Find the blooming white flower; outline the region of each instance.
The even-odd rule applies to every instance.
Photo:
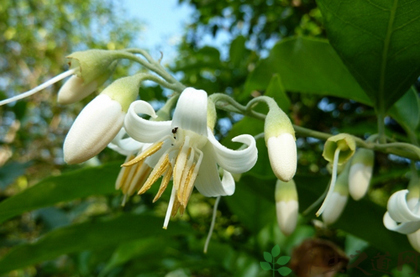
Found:
[[[387,229],[398,232],[404,234],[409,234],[417,231],[420,227],[420,203],[418,198],[411,198],[407,200],[407,196],[410,190],[401,190],[396,192],[389,198],[387,206],[387,211],[384,216],[383,221],[384,224]]]
[[[231,140],[247,144],[247,148],[240,150],[232,150],[225,147],[218,142],[211,131],[207,126],[207,95],[206,91],[187,88],[181,94],[176,107],[172,121],[153,121],[144,119],[137,114],[145,114],[156,118],[156,113],[150,104],[144,101],[135,101],[131,105],[125,119],[125,128],[130,137],[141,142],[154,143],[138,156],[122,166],[130,166],[148,159],[147,163],[154,168],[140,190],[140,195],[149,189],[155,181],[163,175],[162,181],[158,194],[162,193],[166,188],[171,178],[173,177],[173,185],[170,199],[164,223],[166,229],[171,215],[175,215],[178,210],[183,214],[194,186],[203,196],[212,197],[234,194],[235,184],[231,173],[242,173],[252,168],[257,161],[257,150],[255,140],[251,135],[241,135]],[[220,180],[217,164],[224,169],[223,179]]]

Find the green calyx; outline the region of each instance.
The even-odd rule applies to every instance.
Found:
[[[289,118],[277,104],[272,98],[268,97],[260,98],[267,103],[269,107],[269,111],[267,115],[266,114],[264,129],[266,143],[270,137],[277,137],[284,133],[288,133],[292,135],[295,140],[295,132],[292,124]]]
[[[293,179],[287,182],[282,181],[278,179],[276,183],[275,196],[275,201],[278,202],[282,201],[286,202],[291,201],[298,201],[298,197],[295,183]]]
[[[95,49],[90,50],[82,51],[75,52],[66,57],[71,60],[69,62],[70,68],[74,69],[79,68],[76,72],[77,76],[83,79],[84,83],[89,83],[105,75],[110,75],[110,70],[112,74],[112,72],[115,68],[116,64],[116,60],[122,58],[119,51],[114,51]]]
[[[361,148],[359,149],[358,149],[351,160],[351,164],[353,165],[358,163],[362,164],[366,166],[373,167],[374,163],[374,151],[369,149]]]
[[[215,105],[212,99],[208,97],[207,102],[207,126],[212,130],[214,129],[217,119],[217,114]]]
[[[356,148],[356,143],[353,137],[348,134],[343,133],[331,137],[327,140],[324,146],[323,156],[328,162],[333,162],[334,158],[334,154],[337,149],[341,150],[340,151],[338,161],[339,165],[344,163],[348,161],[352,157],[355,152]]]
[[[144,79],[144,74],[140,73],[132,76],[125,77],[118,79],[111,84],[102,91],[101,94],[106,94],[112,99],[120,103],[124,112],[127,112],[130,105],[133,101],[137,98],[141,81]]]

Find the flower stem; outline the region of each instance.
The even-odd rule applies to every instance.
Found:
[[[208,248],[209,244],[214,228],[217,212],[217,208],[221,198],[221,196],[218,196],[216,199],[213,209],[212,219],[208,235],[205,244],[203,253],[207,253]]]

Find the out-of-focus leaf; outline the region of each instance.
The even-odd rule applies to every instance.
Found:
[[[101,166],[81,169],[66,173],[59,176],[48,177],[36,185],[14,196],[7,199],[0,203],[0,223],[12,217],[20,214],[24,212],[52,205],[60,202],[72,200],[93,195],[111,194],[115,191],[114,185],[120,166],[121,162],[115,162]]]
[[[420,51],[418,51],[420,26],[420,1],[405,0],[383,1],[378,0],[362,1],[350,1],[318,0],[317,3],[322,13],[329,41],[355,78],[369,96],[377,110],[384,112],[396,102],[410,87],[420,75]]]
[[[230,61],[235,67],[241,64],[242,61],[244,61],[244,57],[246,54],[247,49],[246,51],[245,45],[246,39],[242,36],[237,36],[232,42],[230,46],[229,55]]]
[[[262,269],[267,271],[270,270],[271,270],[271,264],[267,262],[260,262],[260,265]]]
[[[389,114],[400,124],[407,130],[411,130],[414,131],[418,127],[420,119],[420,100],[416,91],[414,87],[411,87],[389,110]]]
[[[287,256],[283,256],[281,257],[277,260],[277,264],[281,265],[285,265],[286,264],[290,261],[291,257]]]
[[[279,106],[283,111],[287,113],[291,104],[289,97],[287,95],[281,79],[279,75],[278,74],[274,74],[271,79],[266,91],[265,95],[273,97]]]
[[[279,245],[275,245],[272,249],[271,251],[271,255],[274,257],[277,257],[280,253],[280,249]]]
[[[30,164],[31,163],[22,163],[12,162],[7,164],[2,167],[0,167],[0,189],[4,189],[9,185],[15,181],[18,177],[24,174],[26,169]]]
[[[270,52],[268,58],[262,60],[248,78],[241,99],[245,99],[251,94],[253,90],[262,90],[266,89],[273,75],[277,73],[280,77],[285,89],[289,91],[322,95],[328,95],[351,99],[362,103],[369,104],[370,100],[350,73],[330,44],[325,40],[297,37],[299,38],[285,39],[276,44]]]
[[[170,227],[166,230],[161,229],[163,222],[163,218],[159,218],[148,215],[140,215],[126,214],[110,220],[92,221],[55,230],[49,233],[34,243],[21,245],[10,250],[0,261],[0,274],[8,272],[12,270],[28,266],[43,261],[51,259],[63,254],[76,252],[89,249],[97,249],[118,244],[141,237],[145,238],[150,236],[154,238],[161,236],[168,237],[185,233],[192,231],[184,225],[172,222]]]

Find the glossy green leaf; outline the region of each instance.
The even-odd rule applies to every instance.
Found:
[[[420,119],[420,99],[418,96],[417,92],[414,87],[412,87],[390,108],[389,113],[393,118],[407,130],[413,131],[418,127]]]
[[[358,1],[317,0],[318,6],[322,13],[329,40],[332,45],[355,78],[369,96],[377,110],[384,112],[396,102],[410,87],[420,74],[420,53],[419,49],[420,37],[420,1],[404,0],[394,0],[384,1],[380,0]]]
[[[275,245],[272,249],[271,251],[271,255],[274,257],[277,257],[280,253],[280,249],[279,245]]]
[[[60,202],[72,200],[93,195],[109,194],[115,192],[115,181],[119,171],[121,162],[112,163],[97,167],[91,167],[73,171],[57,176],[50,177],[16,195],[5,200],[0,203],[0,223],[24,212],[44,207],[53,205]]]
[[[260,265],[262,269],[267,271],[272,269],[271,266],[271,264],[267,262],[260,262]]]
[[[283,256],[281,257],[277,260],[277,264],[281,265],[285,265],[286,264],[290,261],[291,257],[287,256]]]
[[[285,89],[289,91],[322,95],[327,95],[350,99],[364,103],[369,104],[370,100],[350,73],[328,41],[319,39],[299,37],[297,38],[285,39],[276,44],[272,49],[268,57],[260,62],[248,78],[241,99],[246,99],[251,94],[253,90],[265,90],[268,86],[273,75],[278,74]]]
[[[8,272],[12,270],[25,267],[43,261],[51,259],[63,254],[77,252],[89,249],[100,249],[112,245],[116,245],[123,242],[149,236],[157,237],[162,236],[167,237],[181,234],[191,231],[186,226],[172,222],[166,231],[162,229],[163,219],[147,215],[141,215],[126,214],[110,220],[91,221],[55,230],[50,232],[40,239],[33,243],[21,245],[11,249],[0,261],[0,274]]]

